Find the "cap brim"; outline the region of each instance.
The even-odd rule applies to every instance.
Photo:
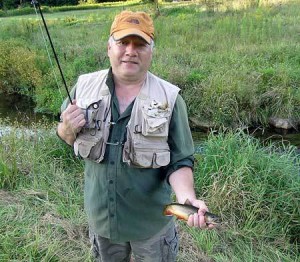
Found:
[[[135,35],[140,37],[143,38],[149,45],[151,42],[151,37],[143,32],[139,30],[132,28],[128,29],[126,29],[118,31],[113,33],[113,37],[115,40],[119,40],[123,38],[131,35]]]

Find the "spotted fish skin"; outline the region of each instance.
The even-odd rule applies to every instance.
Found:
[[[188,204],[186,204],[173,203],[165,206],[163,213],[166,216],[176,216],[177,218],[178,219],[187,221],[189,216],[195,213],[198,213],[199,208],[196,207]],[[204,215],[206,223],[209,225],[210,224],[216,225],[221,223],[221,221],[220,217],[212,213],[208,212],[207,211]]]

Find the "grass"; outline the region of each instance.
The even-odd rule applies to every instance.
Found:
[[[117,2],[119,1],[111,2],[106,2],[94,4],[82,4],[66,6],[45,6],[41,5],[42,12],[45,13],[63,12],[88,10],[108,8],[121,6],[125,7],[132,6],[140,3],[138,2],[140,1],[133,0],[129,0],[131,1],[123,1]],[[30,3],[24,3],[23,1],[23,6],[20,7],[15,9],[5,10],[0,9],[0,17],[21,16],[26,15],[30,15],[35,13],[35,9],[33,5],[29,2]]]
[[[241,132],[236,133],[220,134],[216,136],[211,136],[204,145],[205,151],[199,159],[196,174],[196,186],[200,195],[205,198],[216,211],[224,215],[230,229],[223,229],[219,232],[213,232],[212,237],[213,246],[219,246],[223,252],[213,256],[216,261],[297,261],[299,253],[299,234],[300,226],[299,184],[300,180],[299,173],[299,159],[293,147],[271,144],[263,148],[259,141]],[[202,233],[196,233],[199,238],[198,243],[208,243],[209,239],[202,239],[208,236]]]
[[[127,7],[132,10],[142,10],[152,13],[156,29],[156,45],[151,71],[181,87],[190,115],[218,125],[235,127],[266,123],[271,115],[299,119],[299,60],[299,3],[295,1],[283,1],[279,4],[274,1],[223,1],[224,5],[205,5],[201,3],[160,4],[160,14],[156,14],[152,5],[145,4]],[[211,135],[198,152],[195,172],[197,195],[206,200],[211,210],[221,215],[225,223],[218,230],[202,231],[186,228],[181,222],[180,227],[183,238],[178,261],[243,261],[250,262],[281,261],[290,262],[299,261],[300,210],[299,203],[299,159],[293,147],[275,144],[262,145],[255,139],[239,131],[235,132],[222,132],[217,136]],[[71,261],[91,261],[82,194],[83,174],[82,162],[75,158],[70,148],[57,139],[53,126],[43,123],[32,124],[29,129],[15,124],[9,131],[0,137],[0,261]],[[34,98],[37,105],[35,110],[57,112],[65,94],[61,87],[60,79],[56,82],[47,57],[37,18],[33,15],[0,18],[0,89],[3,93],[8,88],[16,89],[14,85],[7,87],[7,83],[18,83],[17,89]],[[99,10],[86,10],[49,13],[45,16],[69,86],[73,85],[79,74],[107,67],[106,46],[110,24],[115,14],[122,10],[123,5]],[[12,73],[15,78],[7,79],[7,75]],[[32,59],[29,68],[26,58]],[[1,121],[1,126],[9,124]],[[31,78],[29,72],[35,72]]]
[[[6,170],[6,174],[0,173],[1,188],[0,193],[0,215],[1,219],[0,226],[0,261],[67,261],[69,257],[75,257],[74,261],[88,261],[89,253],[86,219],[83,209],[82,196],[82,163],[73,158],[71,150],[56,138],[52,128],[38,124],[28,129],[13,127],[10,134],[4,135],[1,139],[0,159]]]
[[[275,1],[224,1],[213,4],[209,2],[189,3],[159,3],[160,10],[158,14],[152,4],[137,4],[129,6],[120,6],[91,10],[70,11],[44,14],[64,72],[69,89],[73,85],[80,74],[108,67],[109,63],[106,53],[106,48],[110,25],[115,15],[124,9],[146,11],[152,15],[156,30],[156,45],[151,70],[154,73],[179,86],[187,103],[189,115],[210,123],[214,126],[238,127],[245,126],[268,125],[268,119],[273,116],[292,119],[297,122],[300,118],[300,96],[299,89],[300,79],[298,71],[300,58],[299,31],[298,21],[300,16],[299,1],[286,0],[279,3]],[[30,49],[28,56],[34,57],[41,62],[31,66],[36,75],[41,75],[41,81],[33,81],[30,95],[35,99],[37,111],[58,113],[62,98],[66,96],[56,69],[50,67],[38,23],[39,18],[33,15],[0,18],[0,36],[3,41],[16,41],[16,44],[4,42],[4,46],[20,46],[20,40],[25,49]],[[20,72],[20,88],[27,87],[28,78],[25,70]],[[57,72],[57,82],[53,76],[53,70]],[[1,63],[0,64],[0,91],[1,87]]]
[[[220,132],[218,136],[210,135],[203,145],[203,150],[196,155],[197,160],[195,172],[196,189],[199,197],[206,200],[212,212],[219,214],[225,223],[213,231],[204,231],[187,228],[183,223],[179,223],[182,238],[178,262],[195,261],[244,261],[248,262],[299,261],[300,210],[299,191],[300,186],[299,165],[299,158],[296,154],[295,148],[276,144],[262,145],[254,138],[241,132]],[[57,138],[54,132],[54,125],[40,122],[25,128],[14,124],[9,132],[0,137],[0,261],[91,261],[89,250],[88,229],[86,217],[83,208],[83,163],[74,157],[72,150]],[[9,124],[2,121],[1,126]]]

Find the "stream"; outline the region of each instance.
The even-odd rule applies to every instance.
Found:
[[[57,121],[57,117],[55,116],[48,115],[34,112],[34,103],[30,99],[19,96],[12,95],[8,95],[0,94],[0,135],[5,130],[9,130],[9,126],[3,126],[3,121],[6,123],[13,123],[17,122],[19,126],[20,125],[25,127],[30,126],[31,123],[37,122],[41,120],[50,122]],[[300,149],[300,132],[294,133],[280,134],[280,132],[273,130],[268,130],[256,129],[249,133],[263,142],[265,142],[270,140],[276,142],[282,142],[286,144],[290,144],[295,146]],[[192,131],[193,138],[196,146],[200,144],[207,139],[208,135],[206,132]]]

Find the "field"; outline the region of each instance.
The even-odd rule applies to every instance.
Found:
[[[210,135],[196,155],[197,162],[195,172],[196,190],[199,198],[205,199],[212,212],[219,214],[222,218],[223,224],[215,230],[207,231],[189,229],[183,223],[179,223],[181,235],[181,246],[178,262],[197,261],[218,261],[269,262],[280,261],[291,262],[300,261],[299,251],[300,219],[300,193],[299,158],[294,147],[271,144],[264,147],[255,139],[239,131],[233,133]],[[55,126],[43,123],[32,124],[31,128],[24,128],[15,123],[8,132],[2,131],[0,142],[0,261],[92,261],[89,252],[88,228],[83,206],[83,163],[74,157],[72,150],[55,136]],[[9,123],[1,122],[2,127]]]
[[[258,140],[241,131],[239,127],[266,124],[270,115],[298,119],[300,110],[300,76],[299,72],[300,56],[300,5],[299,1],[241,1],[198,2],[160,3],[158,12],[153,5],[134,3],[130,5],[106,6],[99,9],[46,13],[45,17],[69,87],[73,85],[79,74],[108,67],[109,63],[106,54],[106,46],[111,22],[115,14],[124,9],[148,11],[153,17],[156,29],[155,51],[151,71],[179,86],[187,103],[189,115],[219,126],[233,127],[235,131],[219,130],[218,135],[210,134],[207,140],[196,149],[195,183],[198,197],[206,201],[211,211],[221,216],[223,223],[217,230],[204,231],[187,228],[183,223],[178,223],[182,238],[178,262],[291,262],[300,261],[300,159],[296,148],[278,143],[261,144]],[[83,207],[83,162],[74,157],[72,150],[56,137],[54,124],[43,121],[31,124],[27,127],[0,119],[0,261],[79,261],[91,261],[87,222]],[[53,66],[49,61],[39,23],[40,18],[30,14],[0,18],[0,92],[19,93],[33,98],[36,103],[36,111],[57,113],[63,99],[66,95],[47,42],[48,50]]]
[[[290,119],[298,123],[300,116],[299,65],[300,61],[299,30],[300,9],[298,1],[230,1],[225,0],[217,2],[205,2],[161,3],[158,12],[153,5],[132,3],[131,5],[107,6],[100,9],[46,13],[45,17],[69,88],[74,84],[79,74],[109,67],[106,49],[110,25],[114,15],[124,9],[148,11],[153,17],[156,29],[155,50],[151,71],[179,86],[187,103],[189,115],[211,126],[242,127],[267,126],[269,118],[273,116]],[[45,34],[41,34],[39,16],[27,15],[0,18],[0,92],[17,92],[32,97],[36,103],[36,111],[58,113],[62,99],[66,95]],[[49,47],[47,52],[45,46]]]

